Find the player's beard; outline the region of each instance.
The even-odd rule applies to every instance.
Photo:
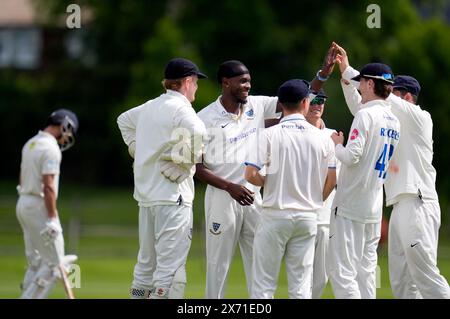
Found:
[[[233,92],[233,95],[232,95],[235,102],[241,104],[246,104],[248,100],[247,101],[248,95],[244,97],[242,93],[244,91],[239,91],[237,92]]]

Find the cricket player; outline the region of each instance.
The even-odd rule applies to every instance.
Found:
[[[16,208],[17,217],[23,231],[26,254],[28,265],[22,285],[22,293],[21,298],[28,299],[45,299],[51,291],[56,281],[63,276],[60,271],[69,270],[66,268],[78,258],[74,255],[64,255],[64,241],[57,206],[59,184],[60,166],[62,158],[62,152],[72,147],[75,142],[75,135],[79,126],[77,116],[71,111],[64,109],[58,109],[50,115],[43,130],[26,142],[22,150],[22,155],[20,171],[20,183],[17,188],[19,196]]]
[[[392,159],[393,166],[385,181],[386,202],[387,206],[393,205],[389,226],[389,270],[391,286],[395,297],[405,299],[428,298],[435,299],[450,298],[450,290],[446,279],[440,274],[437,264],[438,235],[440,224],[440,210],[437,193],[435,187],[436,172],[432,164],[433,152],[432,127],[433,123],[429,113],[416,104],[421,87],[418,81],[410,76],[400,75],[394,78],[393,93],[386,99],[392,104],[392,111],[399,119],[401,126],[401,138]],[[347,54],[343,48],[339,47],[342,62],[340,66],[343,79],[349,83],[348,79],[359,74],[349,64]],[[349,90],[346,96],[347,103],[353,115],[357,112],[359,95],[353,91]]]
[[[417,98],[420,92],[420,83],[412,77],[399,75],[394,79],[393,92],[388,99],[392,105],[392,111],[398,118],[402,126],[402,135],[397,150],[392,157],[398,169],[389,174],[385,184],[387,206],[393,205],[389,228],[389,274],[392,290],[396,298],[422,298],[433,299],[450,298],[450,290],[447,280],[441,275],[437,266],[437,254],[440,220],[440,209],[437,192],[435,188],[436,172],[432,164],[433,152],[432,125],[431,115],[417,105]]]
[[[195,99],[198,78],[207,78],[192,61],[181,58],[174,58],[167,64],[163,83],[166,93],[120,115],[117,121],[123,138],[134,161],[134,181],[135,185],[134,196],[139,205],[139,240],[140,246],[137,263],[134,269],[134,278],[130,292],[131,298],[142,299],[146,298],[155,299],[183,299],[186,282],[185,265],[192,239],[192,204],[194,196],[193,175],[195,171],[195,163],[202,152],[202,138],[206,131],[203,123],[197,116],[191,104]]]
[[[400,138],[400,125],[396,116],[392,113],[390,103],[386,100],[392,91],[393,75],[389,66],[379,63],[371,63],[364,66],[358,75],[351,79],[359,82],[359,90],[361,94],[360,102],[351,127],[347,144],[343,146],[344,138],[342,133],[331,135],[336,145],[336,157],[342,163],[336,192],[332,207],[333,211],[330,224],[330,238],[328,254],[329,261],[328,272],[335,296],[340,299],[355,298],[372,299],[376,298],[376,283],[377,249],[380,237],[383,199],[383,184],[387,175],[388,166]],[[349,85],[343,85],[345,98],[358,92],[356,87]],[[342,61],[342,55],[337,55],[338,61]]]
[[[328,281],[328,276],[326,272],[326,266],[327,262],[326,257],[328,248],[331,207],[335,193],[335,189],[333,189],[321,208],[317,212],[317,232],[315,240],[314,269],[313,274],[312,297],[314,299],[320,299],[324,289]],[[331,137],[332,133],[337,132],[334,130],[326,127],[322,118],[324,110],[325,102],[327,101],[328,97],[323,90],[318,92],[315,98],[311,100],[309,110],[305,117],[308,122]],[[336,177],[339,173],[340,163],[336,160]]]
[[[222,94],[212,103],[197,114],[208,129],[208,134],[202,163],[197,164],[196,177],[208,184],[205,196],[206,244],[207,268],[205,297],[209,299],[220,299],[224,298],[227,276],[237,243],[239,243],[246,276],[248,289],[250,295],[252,255],[254,232],[259,219],[259,207],[261,203],[261,196],[258,189],[244,180],[244,162],[249,151],[254,153],[256,145],[253,141],[258,131],[264,128],[264,120],[277,117],[277,97],[257,96],[250,96],[251,80],[250,72],[242,62],[234,60],[224,62],[220,65],[217,76],[222,88]]]
[[[309,107],[309,86],[307,81],[296,79],[285,82],[278,90],[278,97],[282,107],[284,116],[280,123],[264,131],[261,135],[257,150],[249,155],[249,160],[246,164],[245,179],[256,186],[264,186],[263,207],[260,222],[256,229],[253,250],[253,280],[251,298],[268,299],[272,298],[276,289],[282,257],[285,257],[290,299],[311,299],[311,292],[315,239],[317,228],[317,213],[323,206],[323,202],[334,188],[336,180],[334,153],[334,146],[328,134],[307,122],[305,118]],[[260,171],[265,165],[266,169],[265,176],[261,175]]]

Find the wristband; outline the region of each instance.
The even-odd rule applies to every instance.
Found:
[[[329,76],[325,77],[321,77],[319,73],[323,70],[319,70],[318,72],[317,70],[316,77],[319,81],[324,82],[328,80]]]

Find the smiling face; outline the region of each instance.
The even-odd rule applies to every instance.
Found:
[[[314,119],[316,120],[322,117],[324,109],[324,106],[326,99],[318,97],[317,97],[310,101],[309,110],[306,116],[307,119]]]
[[[250,74],[246,73],[239,76],[234,77],[230,78],[223,78],[223,86],[224,94],[231,95],[236,102],[239,103],[245,104],[249,95],[249,92],[251,88],[251,78]]]

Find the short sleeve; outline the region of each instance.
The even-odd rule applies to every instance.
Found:
[[[42,163],[41,172],[42,175],[55,175],[59,174],[60,170],[61,157],[61,153],[59,151],[53,150],[47,150],[43,155],[43,159]]]
[[[258,134],[256,143],[257,143],[257,152],[250,152],[246,161],[245,165],[255,166],[259,171],[266,165],[270,162],[270,150],[269,139],[267,134],[267,130],[263,130]]]
[[[253,96],[253,99],[255,99],[257,105],[261,105],[259,106],[262,107],[264,115],[264,119],[268,119],[279,118],[279,113],[277,114],[276,110],[278,101],[278,97],[260,96]]]
[[[326,142],[327,152],[328,168],[331,169],[336,169],[337,167],[337,159],[335,155],[335,149],[334,144],[331,138],[329,137],[328,136]]]

